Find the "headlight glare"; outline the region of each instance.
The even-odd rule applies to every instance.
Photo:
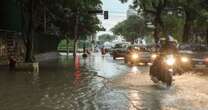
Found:
[[[175,63],[175,59],[172,54],[171,56],[170,54],[170,57],[169,55],[165,61],[166,64],[170,66],[174,65]]]
[[[187,57],[183,57],[182,56],[181,61],[185,63],[189,62],[189,59]]]
[[[138,54],[134,53],[133,55],[132,53],[132,59],[138,59],[139,58]]]
[[[157,55],[156,54],[152,54],[151,58],[154,59],[156,59]]]

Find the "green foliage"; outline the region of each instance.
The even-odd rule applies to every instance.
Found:
[[[85,37],[93,34],[97,32],[100,28],[99,23],[100,25],[100,22],[97,17],[97,16],[88,13],[88,11],[101,9],[101,1],[99,0],[63,0],[62,4],[61,2],[62,10],[61,10],[63,14],[58,16],[62,19],[58,19],[56,24],[60,29],[61,33],[66,34],[69,36],[71,36],[71,39],[74,39],[76,20],[76,19],[78,15],[78,32],[79,36]]]
[[[133,0],[133,6],[130,7],[138,10],[138,15],[140,15],[144,17],[146,21],[151,22],[155,25],[154,35],[155,39],[158,36],[162,36],[158,33],[163,33],[163,35],[167,35],[167,33],[171,33],[179,40],[183,40],[183,42],[186,42],[193,37],[197,35],[203,36],[207,36],[207,40],[208,38],[208,14],[207,16],[208,10],[208,1],[206,0]],[[129,0],[119,0],[123,3],[127,2]],[[169,12],[173,13],[170,15],[168,15],[168,11]]]
[[[177,16],[171,15],[165,15],[162,17],[164,24],[163,35],[166,35],[171,33],[173,36],[174,37],[179,41],[183,40],[181,38],[181,37],[183,34],[183,30],[184,22],[183,18]]]
[[[99,36],[98,35],[99,41],[106,42],[106,41],[110,42],[115,39],[115,36],[113,35],[107,34],[103,34]]]
[[[67,50],[67,41],[66,40],[62,40],[59,44],[57,49],[60,50]],[[85,44],[86,48],[89,48],[91,46],[90,42],[87,42],[83,40],[81,40],[78,44],[78,48],[83,48]],[[72,40],[69,40],[69,45],[68,43],[69,49],[70,50],[71,50],[72,52],[74,43]]]
[[[130,17],[126,20],[117,24],[114,28],[111,29],[114,34],[117,35],[124,36],[127,41],[133,41],[139,37],[143,37],[143,34],[144,36],[147,32],[147,29],[146,28],[144,19],[141,18],[136,16],[132,16]]]

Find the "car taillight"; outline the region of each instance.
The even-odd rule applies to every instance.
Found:
[[[205,58],[205,62],[208,63],[208,58]]]

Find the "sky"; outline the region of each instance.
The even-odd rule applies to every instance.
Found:
[[[110,30],[112,28],[118,23],[126,19],[126,13],[129,7],[129,6],[132,2],[131,1],[133,0],[129,0],[129,2],[124,4],[123,4],[118,0],[100,0],[103,2],[103,6],[102,6],[104,11],[109,11],[109,19],[105,20],[104,21],[103,15],[98,15],[99,18],[107,32],[99,32],[98,35],[105,33],[111,33]]]

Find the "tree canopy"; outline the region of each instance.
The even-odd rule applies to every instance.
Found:
[[[137,38],[142,37],[144,36],[147,31],[147,28],[146,28],[144,19],[141,18],[137,16],[130,16],[128,19],[122,22],[118,23],[115,27],[111,29],[114,34],[116,35],[123,36],[126,40],[131,42],[133,43]]]
[[[17,3],[22,7],[21,12],[23,17],[23,21],[22,24],[25,44],[27,48],[26,51],[26,62],[31,62],[33,57],[32,58],[33,52],[33,34],[41,32],[46,33],[50,33],[55,34],[58,36],[65,36],[62,38],[69,38],[72,40],[78,41],[80,37],[85,37],[91,35],[95,33],[100,29],[100,23],[96,15],[88,13],[88,11],[101,9],[101,4],[103,3],[99,0],[17,0]]]
[[[207,0],[133,0],[133,4],[131,7],[138,11],[138,15],[139,15],[143,17],[147,22],[151,22],[155,27],[154,32],[154,37],[156,42],[158,41],[159,37],[166,35],[171,32],[172,33],[179,39],[180,39],[184,42],[188,42],[194,37],[199,36],[204,37],[202,36],[206,36],[208,40],[208,30],[208,24],[207,26],[208,18],[207,14],[208,10],[208,4]],[[127,2],[129,0],[119,0],[123,3]]]
[[[115,39],[115,36],[110,34],[103,34],[99,36],[98,35],[99,41],[104,42],[108,41],[109,42],[110,42]]]

